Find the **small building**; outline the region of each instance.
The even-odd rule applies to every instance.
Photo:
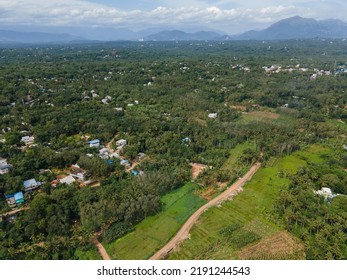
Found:
[[[69,175],[65,177],[61,179],[60,178],[60,183],[70,185],[74,183],[75,182],[76,182],[75,178],[71,175]]]
[[[190,144],[191,143],[191,139],[188,137],[184,138],[180,141],[185,144]]]
[[[14,194],[14,198],[17,205],[23,203],[24,203],[24,197],[23,192],[18,192]]]
[[[122,112],[123,110],[123,108],[121,107],[116,107],[115,110],[119,112]]]
[[[110,158],[120,158],[120,157],[119,153],[112,153],[110,156]]]
[[[26,145],[30,145],[34,143],[34,139],[36,139],[32,136],[25,136],[21,138],[21,142],[22,142]]]
[[[314,191],[315,194],[323,196],[326,198],[330,197],[332,194],[332,192],[330,188],[326,188],[325,187],[321,188],[321,189],[322,190]]]
[[[136,176],[140,173],[135,170],[132,170],[131,172],[133,176]]]
[[[6,159],[1,159],[0,157],[0,175],[1,175],[5,174],[9,172],[11,167],[13,167],[9,164],[8,164]]]
[[[29,191],[34,190],[41,186],[43,184],[40,182],[38,182],[34,179],[30,179],[25,181],[24,180],[23,184],[25,191]]]
[[[82,169],[78,168],[70,172],[70,175],[77,180],[84,181],[89,177],[86,171]]]
[[[346,150],[347,150],[347,145],[343,145],[343,149]]]
[[[52,181],[50,182],[52,183],[50,183],[52,187],[57,187],[57,185],[61,182],[57,179]]]
[[[146,155],[147,154],[140,152],[139,154],[138,152],[137,158],[138,156],[138,160],[142,160]]]
[[[107,154],[108,156],[108,152],[109,152],[107,148],[103,148],[99,150],[99,154]]]
[[[214,119],[217,118],[217,113],[209,113],[208,116],[208,118]]]
[[[94,147],[98,148],[100,145],[100,140],[99,139],[95,139],[90,141],[89,140],[89,145],[90,147]]]
[[[127,144],[127,141],[125,139],[121,139],[117,141],[116,142],[116,146],[123,146]]]
[[[126,167],[130,167],[130,164],[128,160],[122,160],[121,159],[120,164]]]
[[[24,197],[23,192],[19,192],[5,196],[8,204],[10,207],[14,207],[19,204],[24,203]]]

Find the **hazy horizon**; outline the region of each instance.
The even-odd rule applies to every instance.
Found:
[[[14,28],[18,30],[34,29],[39,31],[52,30],[65,32],[68,28],[72,29],[98,27],[120,29],[129,29],[133,31],[143,30],[149,28],[175,28],[188,31],[197,31],[202,29],[219,31],[229,34],[237,34],[248,30],[265,28],[279,20],[297,15],[308,18],[314,18],[319,20],[333,18],[347,21],[347,3],[341,0],[331,1],[290,1],[286,0],[278,1],[269,0],[261,1],[219,0],[205,0],[201,1],[193,0],[183,0],[169,1],[157,0],[151,1],[147,0],[121,1],[102,0],[98,1],[92,0],[51,0],[47,1],[39,0],[24,1],[0,0],[0,29]]]

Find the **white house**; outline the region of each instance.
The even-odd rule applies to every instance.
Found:
[[[24,142],[25,145],[30,145],[34,143],[34,137],[32,136],[25,136],[21,138],[21,142]]]
[[[116,142],[116,146],[123,146],[127,144],[127,141],[125,139],[121,139]]]
[[[70,175],[76,179],[81,181],[85,181],[88,176],[87,177],[87,172],[82,169],[76,169],[72,171],[71,170]]]
[[[321,190],[315,191],[314,192],[315,194],[320,195],[326,197],[326,198],[331,196],[332,194],[332,192],[330,188],[324,188],[324,186]]]
[[[70,185],[76,181],[74,177],[71,175],[69,175],[65,177],[61,179],[60,178],[60,183]]]
[[[213,119],[217,118],[217,113],[209,113],[208,116],[208,118],[212,118]]]

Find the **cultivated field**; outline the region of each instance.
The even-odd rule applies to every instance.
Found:
[[[307,162],[319,162],[323,160],[320,156],[329,151],[319,146],[311,146],[308,150],[297,152],[291,155],[278,160],[270,167],[263,168],[257,172],[249,183],[244,187],[244,191],[237,196],[230,202],[226,202],[220,207],[215,207],[210,209],[203,214],[190,232],[190,238],[184,241],[181,245],[178,250],[169,255],[168,259],[234,259],[247,258],[251,259],[255,258],[270,259],[300,259],[304,257],[301,243],[287,233],[283,233],[283,229],[273,223],[268,219],[273,203],[277,196],[281,187],[290,184],[289,180],[280,176],[279,173],[282,169],[285,173],[292,174],[302,166],[307,165]],[[260,249],[272,242],[276,242],[278,246],[268,246],[268,250],[263,250],[262,254],[259,254]]]
[[[162,200],[165,206],[163,211],[154,216],[149,217],[136,226],[134,231],[130,233],[110,244],[103,244],[112,259],[147,259],[168,242],[170,238],[174,235],[185,221],[202,205],[207,201],[194,194],[194,191],[197,186],[192,183],[187,183],[185,186],[164,196]]]

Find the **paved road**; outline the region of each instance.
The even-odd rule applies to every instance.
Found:
[[[150,258],[152,260],[157,260],[165,258],[169,253],[178,247],[181,242],[187,238],[192,227],[198,219],[202,213],[211,207],[216,206],[220,204],[224,201],[237,194],[242,188],[247,181],[251,179],[258,169],[260,168],[261,164],[257,161],[250,169],[246,174],[221,194],[210,201],[197,210],[187,221],[181,228],[175,236],[161,249]]]

